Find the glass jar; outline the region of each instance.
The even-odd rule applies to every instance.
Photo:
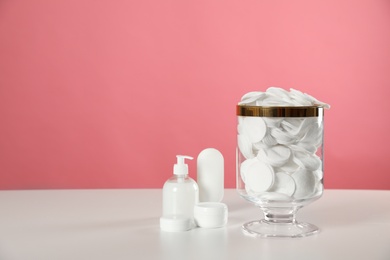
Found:
[[[295,218],[296,212],[302,207],[320,198],[323,192],[323,152],[324,108],[319,106],[281,107],[268,107],[237,105],[238,124],[237,129],[237,190],[240,196],[259,207],[264,212],[264,219],[248,222],[243,225],[243,230],[247,235],[266,237],[301,237],[317,233],[319,229],[311,224],[298,222]]]

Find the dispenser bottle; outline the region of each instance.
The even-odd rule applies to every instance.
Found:
[[[189,156],[177,155],[177,164],[174,165],[174,174],[171,178],[166,181],[163,187],[163,218],[184,218],[189,220],[189,222],[193,223],[194,213],[194,206],[198,203],[199,199],[199,189],[197,183],[193,179],[188,176],[188,166],[185,162],[185,159],[194,159]]]

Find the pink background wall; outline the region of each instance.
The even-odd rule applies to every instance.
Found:
[[[390,2],[386,0],[271,1],[195,0],[90,1],[86,0],[58,0],[15,1],[1,0],[0,6],[0,189],[72,188],[160,188],[171,173],[176,154],[187,154],[195,157],[205,147],[215,147],[225,155],[225,185],[230,188],[235,186],[236,104],[244,93],[255,90],[264,90],[269,86],[299,89],[331,104],[333,108],[325,113],[325,188],[390,189],[389,150],[390,138]],[[195,178],[195,161],[190,163],[191,176]]]

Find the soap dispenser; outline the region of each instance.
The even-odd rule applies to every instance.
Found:
[[[177,163],[174,165],[173,176],[164,183],[163,190],[163,217],[160,219],[161,229],[171,229],[171,231],[182,231],[190,229],[193,225],[194,211],[194,206],[199,202],[199,189],[197,184],[193,179],[188,176],[188,166],[185,162],[185,159],[193,159],[191,156],[177,155]]]

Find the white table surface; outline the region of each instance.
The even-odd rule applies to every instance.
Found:
[[[326,190],[322,198],[299,211],[297,219],[315,224],[321,228],[321,233],[305,238],[283,239],[246,237],[241,230],[241,226],[244,222],[260,218],[262,214],[259,209],[239,197],[235,190],[226,190],[224,200],[229,208],[229,222],[225,228],[213,229],[204,229],[198,228],[187,232],[175,233],[162,232],[159,228],[159,218],[161,214],[161,199],[162,191],[158,189],[143,190],[52,190],[30,191],[0,191],[0,260],[59,260],[64,259],[77,260],[155,259],[313,259],[317,260],[340,259],[390,260],[390,191],[344,190]]]

